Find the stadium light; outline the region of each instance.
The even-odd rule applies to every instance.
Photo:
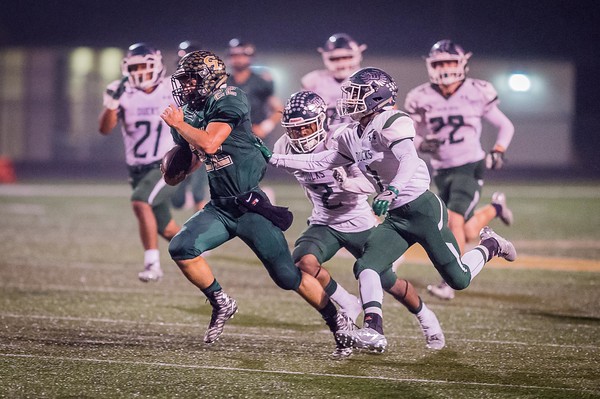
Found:
[[[509,77],[508,82],[509,86],[512,91],[519,92],[528,92],[531,88],[531,81],[528,75],[521,73],[512,73]]]

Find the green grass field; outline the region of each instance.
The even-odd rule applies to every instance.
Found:
[[[157,284],[143,284],[136,279],[142,267],[142,252],[128,199],[129,187],[123,183],[55,184],[0,185],[0,397],[15,398],[65,397],[82,398],[154,397],[171,398],[580,398],[600,397],[600,184],[506,185],[485,186],[484,199],[497,189],[505,190],[517,221],[510,229],[495,221],[493,226],[514,241],[521,257],[512,268],[490,267],[453,301],[445,302],[427,296],[425,285],[440,280],[432,266],[407,259],[397,273],[413,282],[426,302],[437,314],[446,334],[447,347],[437,353],[427,350],[415,318],[387,295],[384,302],[385,330],[389,343],[388,351],[380,355],[359,352],[343,362],[330,359],[334,340],[317,313],[296,294],[278,289],[252,253],[237,239],[212,252],[208,259],[224,289],[238,300],[240,311],[226,326],[224,335],[211,347],[201,341],[212,310],[201,293],[186,280],[168,256],[166,243],[161,241],[161,260],[166,276]],[[279,204],[289,206],[297,218],[286,236],[291,243],[303,230],[310,206],[297,185],[274,184]],[[357,292],[350,259],[336,258],[327,265],[337,280],[353,293]],[[581,258],[590,271],[570,271],[570,262]],[[192,211],[176,211],[176,219],[183,222]],[[560,261],[563,270],[543,269]]]

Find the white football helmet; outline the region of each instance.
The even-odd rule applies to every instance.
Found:
[[[122,62],[122,72],[123,76],[127,77],[131,86],[141,90],[145,90],[159,84],[165,76],[165,69],[162,60],[162,56],[160,51],[144,43],[137,43],[130,46],[126,55]]]
[[[473,53],[466,53],[461,46],[449,40],[441,40],[434,44],[430,51],[426,61],[430,82],[434,84],[443,85],[449,85],[455,82],[465,80],[468,69],[467,62]],[[456,62],[456,65],[453,66],[441,64],[450,61]]]
[[[362,61],[362,53],[367,47],[366,43],[360,45],[348,35],[344,33],[338,33],[329,37],[324,46],[318,50],[322,55],[325,66],[333,75],[338,80],[344,80],[354,72],[359,69]]]
[[[311,91],[301,91],[291,95],[286,104],[283,113],[281,124],[286,130],[291,145],[294,150],[299,153],[308,153],[313,151],[317,145],[325,140],[327,128],[326,114],[327,106],[323,99],[317,94]]]
[[[364,117],[379,111],[388,109],[395,106],[398,88],[393,78],[387,73],[379,68],[367,67],[359,70],[352,74],[341,86],[342,94],[342,98],[337,100],[337,111],[340,116],[350,116],[354,121],[359,121]]]

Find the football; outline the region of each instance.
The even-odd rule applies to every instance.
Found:
[[[191,149],[187,146],[176,145],[166,153],[163,158],[161,164],[161,170],[163,174],[165,182],[170,185],[176,185],[182,181],[186,176],[192,165],[192,154]]]

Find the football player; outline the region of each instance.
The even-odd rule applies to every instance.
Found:
[[[239,87],[246,93],[250,102],[252,127],[253,133],[259,138],[264,139],[272,132],[274,128],[281,120],[282,105],[280,100],[275,96],[273,79],[269,71],[265,68],[258,68],[252,65],[256,50],[253,44],[234,38],[229,41],[228,46],[228,65],[230,65],[232,71],[227,80],[227,85]]]
[[[330,36],[325,43],[323,47],[319,47],[318,50],[322,57],[326,69],[315,70],[302,77],[301,82],[302,88],[319,94],[329,106],[327,113],[329,125],[332,132],[341,124],[351,122],[349,117],[342,118],[337,114],[335,106],[336,102],[340,95],[341,84],[345,80],[354,72],[361,68],[362,54],[367,48],[366,44],[358,44],[350,35],[343,33],[337,33]]]
[[[378,195],[373,199],[372,207],[376,215],[387,215],[383,223],[379,224],[369,236],[363,253],[354,265],[354,271],[359,283],[364,312],[364,323],[362,329],[349,329],[336,333],[337,345],[383,351],[388,344],[383,332],[383,318],[382,307],[383,293],[381,277],[404,252],[415,243],[422,245],[436,269],[453,289],[465,289],[493,256],[498,256],[513,262],[516,258],[516,251],[513,245],[486,226],[480,232],[480,244],[460,257],[458,244],[447,224],[447,212],[444,203],[429,190],[430,178],[426,164],[417,154],[413,141],[415,134],[413,122],[407,114],[394,109],[398,89],[392,77],[383,70],[376,68],[364,68],[351,75],[342,88],[342,97],[338,102],[338,111],[342,116],[349,115],[355,122],[336,132],[337,148],[313,154],[272,154],[264,146],[260,148],[268,162],[276,166],[314,172],[336,167],[356,164],[377,189]]]
[[[202,209],[207,202],[208,192],[208,179],[206,169],[201,166],[193,173],[181,183],[177,187],[176,191],[172,197],[173,206],[178,209],[185,207],[189,196],[193,201],[193,207],[196,211]],[[191,51],[196,51],[201,49],[201,45],[194,41],[187,40],[180,43],[178,47],[178,60]]]
[[[339,313],[316,279],[295,266],[282,231],[291,224],[287,209],[272,206],[258,185],[266,170],[266,162],[256,145],[259,140],[253,134],[249,116],[250,108],[246,94],[236,86],[226,86],[227,76],[225,63],[211,51],[194,51],[182,57],[172,78],[173,96],[180,107],[170,106],[160,114],[170,127],[177,144],[190,147],[204,162],[208,172],[211,201],[185,223],[182,229],[170,242],[169,249],[172,258],[188,280],[202,291],[213,307],[212,316],[203,341],[209,344],[215,342],[222,334],[225,322],[237,312],[238,306],[235,300],[224,292],[202,254],[236,237],[243,240],[259,258],[276,284],[282,289],[295,291],[320,312],[332,332],[353,328],[353,322],[346,316]],[[178,184],[177,179],[168,183]],[[179,181],[186,177],[182,174]]]
[[[359,300],[336,282],[322,265],[333,257],[341,248],[345,248],[356,258],[360,257],[368,237],[377,224],[367,200],[368,195],[376,191],[373,186],[360,171],[356,164],[346,167],[315,172],[294,171],[294,175],[303,188],[313,207],[308,226],[296,242],[292,255],[295,262],[303,271],[317,278],[329,296],[355,321],[362,310]],[[319,153],[335,146],[335,138],[329,138],[326,116],[327,106],[323,99],[316,93],[309,91],[300,91],[290,97],[285,106],[282,119],[282,125],[287,131],[275,144],[274,153],[289,154]],[[427,347],[433,349],[442,349],[446,341],[436,315],[423,302],[410,282],[398,279],[390,266],[381,276],[383,288],[416,316],[426,340]],[[342,347],[337,349],[334,355],[338,357],[350,356],[352,349]]]
[[[109,84],[104,94],[104,107],[99,118],[99,132],[104,135],[109,135],[120,121],[130,181],[133,191],[131,198],[132,207],[138,221],[140,237],[144,248],[144,270],[138,274],[139,279],[144,282],[159,280],[163,274],[160,264],[158,244],[158,234],[169,241],[180,229],[172,217],[170,209],[171,197],[175,189],[167,185],[162,178],[159,168],[163,156],[174,144],[169,132],[169,128],[160,117],[161,111],[172,102],[170,82],[165,79],[165,69],[160,51],[145,43],[137,43],[130,46],[122,62],[122,70],[123,78]]]
[[[508,226],[513,222],[512,211],[507,207],[505,193],[493,192],[491,203],[475,210],[480,199],[485,169],[498,169],[502,167],[504,154],[510,144],[514,131],[513,124],[498,107],[497,91],[490,82],[466,77],[470,53],[466,53],[461,46],[449,40],[441,40],[432,47],[426,60],[430,82],[420,85],[409,92],[405,100],[405,109],[416,123],[415,145],[420,152],[429,154],[435,184],[439,195],[448,208],[449,226],[457,241],[462,254],[465,249],[465,243],[477,242],[479,230],[497,216]],[[482,119],[485,119],[498,129],[495,145],[487,155],[481,145]],[[437,285],[429,285],[428,290],[432,295],[444,299],[454,299],[454,290],[443,281]]]

